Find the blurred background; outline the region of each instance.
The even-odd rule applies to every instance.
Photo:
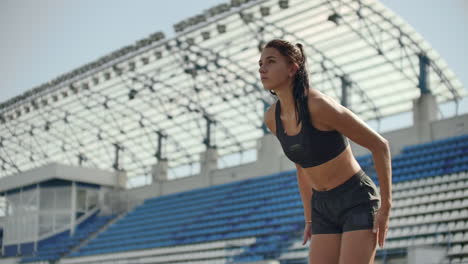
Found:
[[[311,85],[346,106],[391,143],[394,203],[386,246],[377,250],[376,263],[468,263],[468,103],[466,90],[468,62],[463,55],[467,46],[468,4],[465,0],[442,1],[364,0],[291,0],[53,1],[0,1],[0,196],[0,263],[266,263],[296,264],[308,263],[308,244],[302,245],[304,215],[295,166],[285,155],[277,139],[263,123],[264,112],[278,99],[262,87],[258,74],[258,60],[263,46],[269,39],[280,38],[304,44],[309,63]],[[378,184],[372,156],[368,150],[351,141],[354,155],[365,172]]]

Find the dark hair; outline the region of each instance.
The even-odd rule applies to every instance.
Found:
[[[309,114],[307,104],[307,94],[304,92],[309,89],[309,80],[308,71],[306,65],[306,56],[304,52],[303,46],[300,42],[295,45],[285,40],[279,39],[273,39],[266,44],[264,48],[274,48],[278,50],[290,63],[296,63],[299,67],[293,78],[293,93],[295,108],[299,114],[299,117],[297,121],[298,126],[301,120],[309,120]],[[270,93],[276,96],[276,93],[270,90]]]

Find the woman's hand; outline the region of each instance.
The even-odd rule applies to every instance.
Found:
[[[382,248],[383,248],[388,229],[389,223],[390,208],[388,207],[382,207],[380,208],[379,208],[375,215],[374,222],[373,233],[377,233],[378,239],[378,243],[381,249]]]
[[[309,222],[308,221],[305,225],[303,238],[304,242],[303,240],[303,244],[304,246],[311,237],[311,223]]]

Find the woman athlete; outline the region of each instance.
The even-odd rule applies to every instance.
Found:
[[[388,141],[370,128],[351,111],[320,91],[309,87],[308,72],[306,68],[306,57],[301,43],[294,45],[285,40],[275,39],[267,43],[262,51],[259,63],[259,71],[263,87],[279,98],[265,113],[264,120],[268,128],[278,139],[285,154],[297,166],[297,180],[304,209],[305,225],[303,246],[310,238],[309,257],[309,264],[327,264],[338,263],[354,264],[373,263],[377,246],[383,247],[388,228],[390,211],[392,203],[391,159]],[[348,138],[371,151],[380,185],[380,194],[371,178],[365,174],[353,155]]]

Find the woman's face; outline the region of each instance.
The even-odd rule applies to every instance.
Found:
[[[292,70],[291,64],[286,61],[286,57],[279,53],[278,49],[272,48],[265,48],[262,52],[259,62],[259,71],[261,80],[263,85],[265,89],[271,90],[275,90],[283,86],[288,86],[292,79],[288,76],[292,75]]]

